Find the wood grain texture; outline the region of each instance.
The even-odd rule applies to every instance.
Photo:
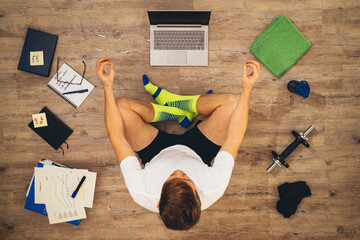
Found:
[[[187,0],[183,1],[109,0],[51,0],[0,0],[0,239],[360,239],[360,78],[360,0],[307,0],[303,1],[231,0]],[[115,95],[152,101],[143,88],[140,76],[145,72],[155,84],[179,94],[199,94],[211,89],[216,93],[241,93],[241,66],[246,60],[255,58],[248,49],[256,38],[276,16],[287,15],[312,44],[311,48],[291,69],[278,79],[262,65],[262,75],[252,94],[249,124],[245,139],[237,157],[230,183],[223,197],[202,214],[200,222],[189,231],[179,232],[166,229],[158,216],[137,205],[129,195],[105,129],[103,113],[103,89],[95,74],[95,61],[102,56],[112,56],[116,70]],[[43,157],[77,168],[85,168],[98,173],[94,203],[94,207],[87,210],[87,217],[78,227],[68,224],[50,225],[46,217],[23,209],[26,200],[25,194],[36,164]],[[149,67],[149,25],[146,13],[147,9],[212,9],[210,24],[209,67]],[[83,59],[87,64],[86,78],[97,87],[78,110],[73,107],[46,86],[50,79],[16,70],[26,32],[29,27],[59,35],[55,58],[59,56],[81,73]],[[46,105],[75,131],[69,139],[70,148],[63,157],[60,151],[55,151],[27,127],[33,113],[37,112]],[[294,216],[285,220],[275,209],[278,198],[277,186],[285,182],[300,181],[306,181],[312,190],[312,196],[303,200]],[[312,123],[316,129],[309,137],[310,148],[299,147],[289,159],[290,169],[277,169],[269,175],[265,170],[272,162],[271,150],[282,152],[293,139],[290,130],[303,131]],[[126,28],[126,34],[134,39],[134,49],[144,52],[144,57],[136,62],[115,51],[111,30],[115,27]],[[311,94],[306,100],[287,91],[286,85],[291,79],[306,80],[311,84]],[[103,43],[94,41],[95,33],[101,33],[110,37],[109,47],[103,52],[94,51]],[[185,132],[176,122],[155,124],[159,128],[174,133]],[[53,62],[50,77],[57,71]]]

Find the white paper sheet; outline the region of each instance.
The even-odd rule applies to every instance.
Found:
[[[92,208],[93,206],[93,202],[95,189],[96,179],[97,173],[93,172],[88,172],[84,175],[80,174],[78,174],[77,179],[78,182],[80,182],[82,177],[86,175],[86,179],[80,189],[75,198],[75,199],[79,204],[84,206],[85,207]]]
[[[44,175],[44,181],[47,188],[44,192],[46,191],[45,198],[46,209],[48,214],[50,224],[70,221],[80,219],[86,218],[85,210],[83,206],[79,206],[73,198],[71,198],[71,187],[76,185],[76,174],[72,171],[77,171],[72,169],[64,169],[58,170],[61,168],[45,168],[46,172]]]
[[[34,193],[35,199],[34,197],[34,202],[38,204],[45,204],[45,194],[47,194],[43,191],[46,190],[44,180],[44,174],[46,173],[43,168],[39,168],[35,167],[34,174],[35,179],[34,186]]]
[[[38,204],[45,204],[46,186],[44,180],[45,175],[54,172],[47,169],[51,168],[49,169],[54,169],[54,171],[61,172],[67,172],[68,168],[57,167],[57,166],[45,164],[41,168],[35,167],[34,174],[35,178],[35,182],[34,187],[35,194],[34,202]]]
[[[34,174],[35,178],[34,184],[35,196],[35,203],[45,203],[48,215],[50,224],[64,222],[86,218],[86,215],[84,207],[92,208],[94,196],[97,173],[82,169],[72,169],[60,167],[54,165],[44,164],[43,168],[35,168]],[[75,198],[70,197],[77,187],[83,176],[86,176],[86,179],[79,190]]]

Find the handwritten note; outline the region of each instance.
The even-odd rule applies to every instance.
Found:
[[[44,65],[44,62],[43,51],[31,51],[30,54],[30,65],[33,66],[40,66]]]
[[[37,114],[33,114],[32,116],[34,127],[35,128],[48,126],[47,122],[46,113],[41,113]]]

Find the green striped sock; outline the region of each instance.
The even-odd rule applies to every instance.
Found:
[[[184,110],[192,112],[197,114],[196,104],[198,99],[201,95],[191,95],[187,96],[174,94],[169,92],[154,85],[149,81],[148,77],[144,74],[143,77],[143,82],[145,90],[152,95],[152,96],[156,101],[157,103],[161,105],[175,107]]]
[[[154,118],[151,122],[153,122],[170,121],[175,120],[179,122],[181,126],[186,127],[190,124],[193,119],[197,114],[174,107],[158,105],[158,104],[151,103],[155,111]]]

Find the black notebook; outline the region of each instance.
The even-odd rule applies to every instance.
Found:
[[[28,28],[21,56],[19,61],[18,68],[20,70],[36,74],[47,77],[49,76],[51,66],[58,38],[59,36],[48,33]],[[36,63],[35,64],[34,59],[43,60]]]
[[[69,127],[62,121],[53,113],[46,107],[44,107],[40,112],[40,113],[44,113],[46,114],[47,122],[48,126],[44,127],[34,128],[34,126],[33,121],[30,122],[28,126],[33,130],[49,144],[56,150],[65,142],[68,137],[72,134],[73,130]]]

